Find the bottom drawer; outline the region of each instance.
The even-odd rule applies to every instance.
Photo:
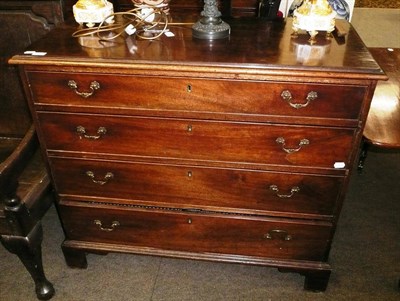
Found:
[[[162,250],[169,250],[199,253],[211,253],[266,257],[273,258],[308,260],[324,260],[329,244],[331,229],[331,224],[327,222],[318,222],[284,219],[213,213],[197,213],[153,208],[151,209],[102,205],[86,205],[70,202],[62,202],[59,208],[67,239],[125,245],[139,247],[147,247]]]

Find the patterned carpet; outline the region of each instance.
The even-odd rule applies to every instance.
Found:
[[[359,7],[376,8],[400,8],[400,0],[356,0],[355,3],[355,7]]]

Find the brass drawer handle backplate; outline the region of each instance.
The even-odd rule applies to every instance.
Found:
[[[292,187],[289,194],[281,194],[279,193],[279,189],[277,185],[270,185],[269,189],[275,192],[276,192],[276,196],[280,198],[290,198],[296,193],[300,191],[300,188],[297,186]]]
[[[269,240],[275,239],[276,238],[280,238],[281,240],[288,241],[292,240],[292,236],[288,234],[289,233],[285,230],[278,229],[274,229],[269,231],[263,237]]]
[[[292,102],[293,98],[291,92],[288,90],[284,90],[281,94],[281,98],[289,103],[290,106],[296,109],[304,108],[304,107],[308,106],[311,101],[313,101],[318,98],[318,93],[314,91],[312,91],[308,93],[306,98],[306,102],[302,104],[300,103],[294,103]]]
[[[86,132],[86,131],[85,127],[81,126],[77,126],[76,131],[79,135],[80,139],[84,138],[94,140],[100,139],[101,137],[107,133],[107,131],[105,127],[99,127],[97,131],[97,135],[88,135]]]
[[[100,84],[96,81],[92,81],[90,84],[89,89],[90,87],[90,92],[82,92],[78,91],[78,87],[77,83],[73,80],[69,80],[68,83],[68,87],[74,90],[76,94],[84,98],[87,98],[93,95],[95,91],[96,90],[100,89]]]
[[[308,139],[301,139],[299,143],[297,148],[286,148],[285,145],[285,139],[282,137],[278,137],[275,142],[282,145],[282,150],[289,154],[292,153],[297,152],[305,145],[309,145],[310,143]]]
[[[105,176],[104,175],[104,180],[99,180],[95,179],[95,176],[93,171],[86,171],[86,175],[93,181],[91,182],[101,185],[105,185],[108,181],[114,177],[114,174],[110,172],[107,172]]]
[[[101,221],[99,220],[94,220],[94,224],[98,226],[100,230],[104,231],[109,232],[113,231],[116,227],[120,226],[120,222],[116,221],[114,221],[112,222],[110,227],[103,227],[103,225]]]

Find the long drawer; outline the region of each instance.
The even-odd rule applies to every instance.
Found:
[[[50,73],[28,73],[33,99],[36,104],[40,104],[105,108],[118,108],[158,112],[166,110],[171,115],[175,112],[193,113],[197,112],[230,114],[295,116],[309,118],[349,119],[358,120],[361,105],[367,91],[365,86],[346,85],[334,84],[278,82],[248,82],[237,80],[211,80],[191,78],[173,78],[88,74]],[[83,97],[77,94],[88,93]]]
[[[50,160],[58,193],[62,195],[98,198],[111,198],[127,200],[131,203],[182,208],[200,208],[214,210],[237,212],[247,212],[267,214],[274,212],[281,215],[290,213],[299,216],[305,214],[329,216],[333,214],[334,207],[343,183],[343,177],[269,172],[246,170],[151,164],[147,163],[119,162],[52,157]]]
[[[205,214],[192,214],[159,210],[145,210],[130,208],[119,209],[108,206],[77,206],[60,204],[60,212],[67,239],[114,244],[121,244],[130,246],[200,253],[202,252],[213,253],[242,255],[305,260],[324,260],[330,238],[331,224],[323,222],[309,222],[298,220],[293,220],[266,218],[257,218],[249,216]]]
[[[337,128],[290,126],[267,124],[208,121],[178,119],[117,116],[39,112],[38,116],[47,150],[113,154],[147,157],[178,158],[193,160],[236,162],[327,168],[334,168],[336,162],[342,162],[342,168],[348,165],[354,134],[354,129],[344,128]]]

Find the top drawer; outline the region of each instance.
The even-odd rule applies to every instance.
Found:
[[[118,75],[53,73],[42,73],[32,72],[28,74],[35,103],[45,105],[78,106],[83,110],[94,107],[107,110],[114,109],[132,110],[134,114],[159,115],[168,110],[168,115],[174,114],[178,116],[194,114],[202,114],[211,117],[223,113],[226,119],[237,119],[239,115],[248,119],[254,118],[267,120],[279,116],[283,118],[297,117],[295,122],[303,118],[303,122],[310,123],[310,117],[317,119],[334,119],[357,120],[365,93],[367,88],[362,86],[281,82],[249,82],[237,80],[213,80],[190,78],[171,78]]]

